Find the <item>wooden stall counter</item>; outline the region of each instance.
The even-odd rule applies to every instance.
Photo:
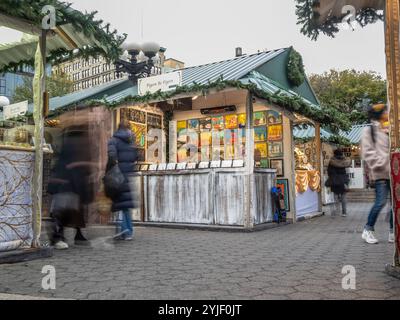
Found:
[[[138,207],[141,207],[141,216],[138,220],[145,222],[229,226],[249,228],[262,223],[272,222],[271,188],[275,185],[276,169],[259,169],[250,174],[244,166],[241,168],[217,168],[170,170],[139,171],[133,174],[131,178],[132,189],[140,191],[135,193],[142,196],[138,198]]]

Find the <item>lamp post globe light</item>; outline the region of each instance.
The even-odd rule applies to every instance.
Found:
[[[135,84],[137,84],[138,79],[150,76],[152,74],[152,70],[154,66],[154,59],[160,50],[160,46],[156,43],[152,42],[148,42],[141,45],[133,42],[133,43],[122,44],[122,48],[125,52],[123,56],[115,62],[116,67],[116,71],[118,75],[123,72],[127,73],[130,80]]]

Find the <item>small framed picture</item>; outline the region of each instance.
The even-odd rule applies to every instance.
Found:
[[[281,142],[272,142],[268,144],[268,153],[270,158],[279,158],[283,157],[283,143]]]
[[[270,162],[270,167],[277,170],[277,177],[283,177],[284,175],[284,163],[283,159],[271,159]]]

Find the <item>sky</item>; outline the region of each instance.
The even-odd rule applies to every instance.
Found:
[[[69,0],[75,9],[83,11],[98,11],[97,17],[107,22],[120,33],[128,34],[127,42],[139,42],[154,41],[167,48],[166,56],[185,62],[187,67],[232,58],[236,47],[242,47],[244,53],[249,54],[259,51],[292,46],[302,54],[307,74],[321,73],[330,69],[355,69],[361,71],[376,71],[386,78],[384,44],[384,29],[382,21],[364,28],[357,27],[355,31],[343,30],[333,39],[323,35],[315,42],[300,33],[300,26],[296,24],[295,0],[140,0]],[[14,39],[16,35],[0,30],[0,43]]]

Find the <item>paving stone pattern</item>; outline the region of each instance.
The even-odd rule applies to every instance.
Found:
[[[250,233],[237,233],[141,227],[135,228],[135,240],[131,242],[120,242],[115,245],[98,243],[92,248],[75,247],[65,251],[57,251],[52,258],[11,265],[0,265],[0,293],[25,295],[46,298],[89,299],[278,299],[400,299],[400,281],[385,274],[385,264],[392,261],[394,246],[387,242],[388,224],[383,213],[376,228],[380,243],[376,245],[368,245],[361,240],[361,234],[371,203],[349,204],[349,216],[345,218],[338,216],[332,217],[329,213],[321,217],[278,228]],[[44,291],[41,287],[42,277],[41,270],[44,265],[53,265],[56,269],[56,290]],[[356,270],[356,290],[342,290],[342,267],[351,264]]]

